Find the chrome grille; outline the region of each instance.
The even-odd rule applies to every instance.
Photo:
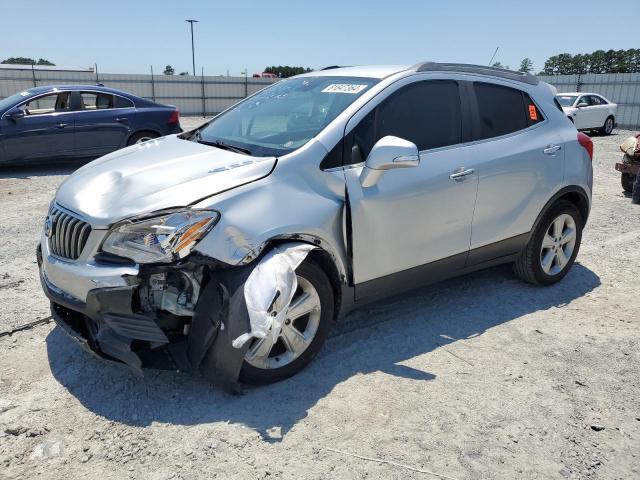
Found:
[[[91,231],[91,226],[82,220],[54,206],[50,212],[51,226],[51,233],[49,239],[49,246],[52,253],[60,257],[72,259],[77,259],[80,255],[85,246]]]

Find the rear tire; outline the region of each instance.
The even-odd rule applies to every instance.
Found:
[[[140,131],[142,132],[137,132],[132,135],[129,139],[127,145],[129,146],[147,141],[158,137],[159,135],[154,132],[148,131]]]
[[[290,321],[289,328],[294,327],[299,334],[302,329],[303,334],[309,330],[309,326],[313,321],[317,327],[309,344],[297,357],[280,367],[273,367],[281,356],[285,362],[287,357],[287,349],[283,339],[278,341],[264,357],[268,362],[253,360],[251,364],[248,359],[257,340],[254,340],[245,357],[240,374],[240,381],[248,384],[259,385],[274,383],[290,377],[299,372],[309,364],[319,351],[324,343],[331,328],[334,316],[334,299],[333,290],[327,275],[317,264],[310,260],[306,260],[297,268],[296,273],[299,279],[299,287],[292,301],[292,306],[302,292],[302,282],[307,290],[317,293],[320,309],[319,318],[311,319],[314,311]],[[258,365],[267,363],[272,367],[262,368]],[[285,350],[281,354],[279,348]]]
[[[532,284],[546,286],[554,284],[561,280],[567,274],[574,262],[580,247],[583,224],[582,216],[574,204],[565,200],[560,200],[550,207],[539,222],[519,258],[514,264],[514,271],[518,277]]]
[[[614,124],[614,118],[610,115],[605,121],[603,127],[599,130],[601,134],[605,135],[609,135],[613,132]]]
[[[628,173],[622,173],[621,176],[621,183],[622,187],[625,192],[631,193],[633,189],[634,183],[636,176],[632,175]]]

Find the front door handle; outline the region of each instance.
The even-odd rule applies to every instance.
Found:
[[[62,129],[68,126],[68,124],[64,123],[60,123],[56,125],[56,128]]]
[[[476,171],[475,170],[471,168],[470,169],[466,169],[463,167],[459,167],[449,177],[451,179],[459,182],[464,180],[467,176],[472,174]]]
[[[557,152],[562,148],[560,145],[555,145],[549,144],[543,151],[543,153],[549,155],[553,155]]]

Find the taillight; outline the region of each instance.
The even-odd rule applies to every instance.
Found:
[[[168,120],[168,123],[171,124],[175,124],[179,122],[179,110],[175,109],[171,114]]]
[[[591,161],[593,158],[593,143],[590,137],[584,133],[582,132],[578,132],[577,134],[577,138],[580,144],[587,152]]]

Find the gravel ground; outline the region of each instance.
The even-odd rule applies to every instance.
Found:
[[[144,379],[137,379],[126,370],[97,360],[79,349],[51,324],[0,338],[0,478],[146,478],[150,479],[349,478],[436,478],[426,470],[457,479],[556,479],[640,479],[640,377],[638,272],[640,268],[640,208],[621,192],[619,177],[612,165],[622,156],[617,147],[630,132],[620,132],[610,137],[595,137],[595,202],[576,265],[562,283],[550,288],[534,288],[515,279],[508,267],[500,267],[432,286],[358,311],[341,322],[317,359],[300,375],[275,385],[253,389],[241,397],[226,396],[201,380],[178,372],[148,370]],[[0,228],[5,246],[0,251],[0,332],[48,316],[48,304],[40,289],[34,251],[48,204],[57,187],[74,166],[0,172],[0,195],[3,212]],[[355,457],[349,453],[408,465],[417,471]]]

